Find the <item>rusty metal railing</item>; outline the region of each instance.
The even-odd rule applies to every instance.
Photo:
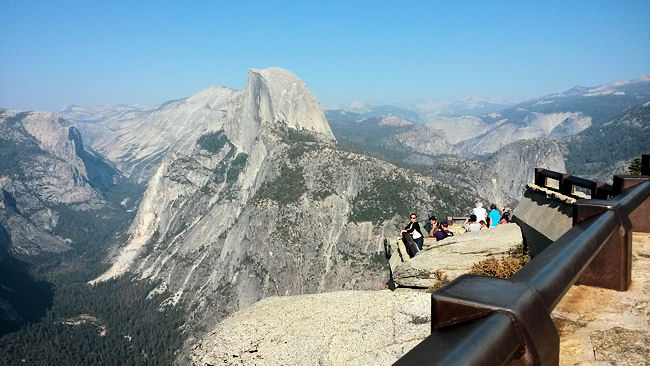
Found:
[[[513,364],[536,365],[557,365],[559,361],[559,336],[550,316],[552,310],[575,282],[625,291],[629,287],[631,270],[631,231],[650,231],[650,176],[615,176],[613,188],[614,199],[608,200],[578,200],[574,206],[574,227],[558,239],[508,280],[474,275],[463,275],[432,294],[432,334],[397,361],[396,365],[494,365]]]

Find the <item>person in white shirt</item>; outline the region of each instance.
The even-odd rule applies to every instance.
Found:
[[[483,221],[487,221],[487,212],[485,208],[483,208],[483,204],[482,201],[476,201],[476,206],[472,211],[473,214],[476,215],[476,221],[478,222]]]
[[[473,232],[480,231],[481,227],[480,223],[478,222],[475,214],[471,214],[469,218],[465,220],[464,226],[467,232]]]

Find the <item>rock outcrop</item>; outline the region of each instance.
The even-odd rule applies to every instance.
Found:
[[[432,128],[421,125],[415,125],[414,127],[406,131],[398,133],[394,137],[398,142],[409,148],[422,154],[436,155],[443,154],[460,154],[460,150],[447,141],[445,130]]]
[[[93,124],[93,148],[108,157],[124,174],[145,183],[156,171],[166,152],[190,152],[199,136],[212,132],[223,130],[240,152],[251,153],[262,124],[279,122],[294,129],[312,131],[325,140],[334,142],[334,137],[315,96],[306,87],[302,81],[289,71],[278,68],[250,71],[246,90],[234,90],[219,85],[208,88],[191,97],[167,103],[154,110],[128,114]],[[86,126],[82,131],[89,131]]]
[[[477,263],[491,256],[499,258],[507,256],[509,252],[523,245],[523,240],[521,230],[515,223],[475,232],[471,232],[437,241],[432,238],[425,238],[423,251],[411,259],[407,254],[401,239],[397,239],[391,246],[392,279],[398,287],[428,288],[437,281],[436,272],[441,271],[448,276],[450,280],[469,272],[473,264]],[[400,258],[400,261],[396,261],[392,258]]]
[[[447,141],[452,144],[457,144],[464,140],[468,140],[484,133],[489,129],[489,126],[483,124],[481,118],[473,116],[459,116],[455,117],[449,116],[432,116],[426,126],[429,128],[443,131]]]
[[[573,286],[554,309],[552,316],[560,335],[560,365],[592,364],[623,365],[637,365],[646,364],[650,356],[650,304],[648,300],[648,291],[650,284],[647,274],[650,270],[650,233],[634,233],[632,252],[632,279],[630,289],[624,292],[587,286]]]
[[[503,119],[496,122],[489,126],[487,131],[483,134],[459,143],[460,148],[477,155],[484,155],[492,153],[511,143],[519,140],[571,135],[580,132],[591,125],[591,117],[585,115],[581,113],[566,112],[556,113],[545,113],[529,112],[520,120],[515,120]]]
[[[0,187],[2,191],[0,202],[0,224],[9,232],[8,247],[11,252],[30,255],[42,252],[59,252],[68,249],[70,242],[52,233],[59,220],[59,206],[73,207],[77,210],[85,210],[100,207],[104,204],[101,192],[96,188],[110,184],[117,173],[100,159],[84,149],[83,144],[76,130],[54,114],[46,112],[21,112],[0,110]],[[102,179],[95,180],[100,175]]]
[[[225,319],[192,347],[190,355],[192,364],[203,365],[214,364],[245,365],[293,364],[308,365],[391,365],[430,333],[430,295],[425,293],[378,291],[344,291],[321,294],[267,298],[246,309],[240,311]]]
[[[482,176],[487,184],[478,186],[485,192],[489,202],[497,202],[499,207],[509,204],[515,206],[524,193],[526,185],[534,180],[534,168],[542,168],[562,172],[566,171],[562,151],[562,144],[552,140],[533,139],[531,140],[522,140],[512,143],[501,149],[488,160],[487,169]]]
[[[515,206],[524,193],[526,185],[534,180],[534,168],[537,167],[562,172],[566,171],[563,155],[564,146],[560,141],[539,139],[517,141],[510,144],[500,150],[485,161],[477,161],[456,156],[445,156],[430,162],[432,174],[441,181],[458,187],[462,187],[473,194],[482,197],[488,202],[496,203],[500,208],[507,205]]]

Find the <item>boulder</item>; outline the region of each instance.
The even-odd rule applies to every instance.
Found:
[[[203,365],[231,364],[258,365],[389,365],[393,363],[431,333],[430,304],[430,294],[418,292],[361,291],[343,291],[317,294],[266,298],[246,309],[237,312],[226,318],[192,347],[190,356],[192,364]]]
[[[517,224],[508,224],[476,232],[470,232],[459,236],[449,237],[440,241],[430,238],[425,238],[423,251],[413,258],[408,258],[399,239],[393,246],[395,252],[399,250],[402,258],[407,258],[402,262],[398,263],[391,268],[393,280],[398,287],[410,287],[427,288],[436,282],[435,272],[441,270],[448,276],[450,280],[468,272],[472,265],[491,256],[505,257],[511,250],[524,244],[521,230]]]
[[[634,233],[632,251],[632,280],[628,292],[581,285],[575,285],[565,294],[551,314],[560,335],[560,365],[640,365],[647,364],[650,357],[650,303],[648,299],[648,292],[650,288],[650,279],[647,275],[650,271],[650,233]]]

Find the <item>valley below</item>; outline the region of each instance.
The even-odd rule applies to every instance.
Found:
[[[423,224],[427,217],[468,216],[476,200],[515,207],[533,178],[533,168],[543,168],[607,182],[613,174],[625,173],[632,160],[650,149],[650,77],[591,88],[578,88],[513,105],[485,105],[473,114],[433,115],[422,109],[371,105],[364,109],[323,111],[316,97],[294,73],[280,68],[249,70],[246,88],[239,90],[214,85],[194,95],[152,108],[123,106],[67,107],[58,113],[0,110],[0,354],[6,355],[8,364],[188,363],[198,348],[219,343],[209,335],[223,323],[232,324],[231,315],[254,306],[273,306],[274,302],[286,303],[285,296],[297,295],[305,308],[312,294],[331,293],[334,303],[340,291],[380,290],[392,279],[383,241],[396,235],[414,212]],[[387,302],[392,295],[366,295]],[[395,319],[408,323],[414,319],[395,314]],[[418,307],[423,298],[412,295]]]

